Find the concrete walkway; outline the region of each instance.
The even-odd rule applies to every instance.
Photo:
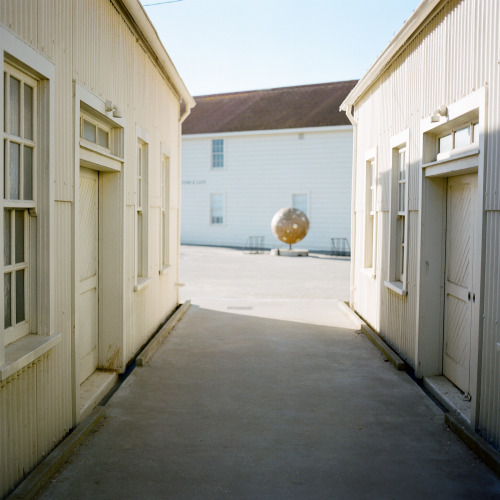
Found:
[[[134,499],[317,499],[500,498],[500,480],[445,427],[442,412],[405,373],[396,371],[364,336],[356,333],[339,310],[324,313],[323,324],[306,323],[309,299],[305,296],[290,297],[288,311],[283,306],[278,315],[299,319],[259,317],[257,311],[272,299],[265,290],[247,299],[240,297],[235,284],[201,301],[216,301],[218,309],[209,309],[201,303],[192,307],[156,353],[149,366],[135,369],[106,406],[105,420],[40,496],[45,499]],[[261,258],[259,266],[285,266],[288,270],[315,265],[313,259],[289,262],[267,261],[283,257],[243,256]],[[217,249],[225,257],[219,273],[236,262],[250,262],[234,251]],[[326,269],[334,270],[341,261],[322,259]],[[264,285],[268,277],[248,277],[246,285],[253,281]],[[227,309],[238,300],[249,309]],[[199,273],[200,288],[204,279]]]

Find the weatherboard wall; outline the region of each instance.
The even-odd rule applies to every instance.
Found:
[[[278,241],[271,231],[271,218],[280,209],[292,205],[292,194],[308,194],[309,234],[295,247],[327,251],[331,250],[331,238],[346,238],[350,243],[350,203],[352,144],[352,128],[343,126],[326,129],[277,131],[209,135],[183,136],[182,183],[182,243],[244,247],[250,236],[265,236],[265,247],[287,247],[284,243]],[[225,197],[224,224],[212,226],[210,219],[210,193],[223,193]],[[211,142],[213,138],[224,138],[224,169],[211,169]]]

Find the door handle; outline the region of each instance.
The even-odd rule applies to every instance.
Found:
[[[468,301],[471,301],[471,292],[468,292]]]
[[[475,293],[473,293],[473,303],[475,303]]]

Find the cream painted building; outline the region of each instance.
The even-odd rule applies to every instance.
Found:
[[[2,68],[0,117],[3,133],[0,155],[3,172],[0,177],[3,209],[0,243],[3,247],[1,283],[5,299],[0,303],[5,325],[0,336],[0,497],[4,497],[87,415],[147,341],[178,305],[178,283],[181,125],[194,103],[138,0],[57,0],[52,2],[7,0],[0,3],[0,64]]]
[[[334,237],[337,249],[345,254],[349,252],[350,234],[350,212],[352,141],[352,126],[338,107],[356,82],[344,81],[195,97],[197,105],[184,124],[182,142],[182,243],[222,246],[247,247],[261,245],[267,248],[288,246],[276,239],[271,230],[271,219],[279,209],[292,206],[305,211],[310,221],[309,234],[295,246],[312,250],[331,251]],[[263,238],[263,243],[255,243]]]
[[[500,269],[499,261],[500,237],[500,76],[498,48],[500,43],[500,3],[496,0],[424,0],[342,104],[354,127],[354,142],[351,305],[406,361],[429,387],[448,392],[471,427],[496,448],[500,448]]]

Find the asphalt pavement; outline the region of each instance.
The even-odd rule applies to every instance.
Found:
[[[111,399],[105,405],[105,418],[39,496],[44,499],[345,499],[500,498],[500,479],[445,426],[442,411],[404,371],[397,371],[355,327],[337,305],[349,295],[349,260],[322,255],[297,258],[247,254],[231,248],[181,247],[181,299],[193,301],[191,307],[156,352],[148,365],[135,368]]]

